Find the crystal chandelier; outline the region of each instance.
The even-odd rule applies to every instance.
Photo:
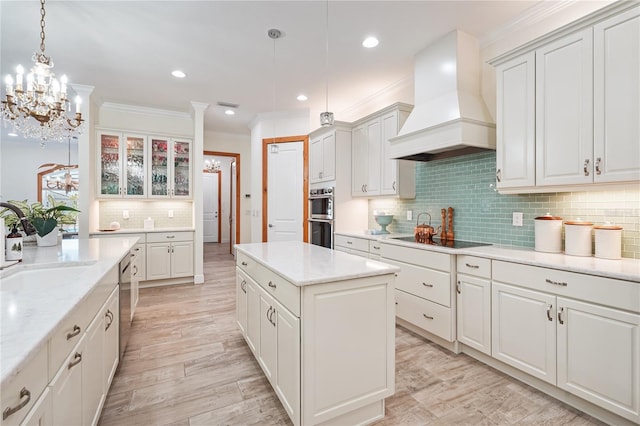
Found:
[[[220,161],[206,159],[204,163],[204,167],[206,172],[216,172],[221,170],[221,165]]]
[[[80,111],[81,100],[78,95],[75,99],[75,115],[67,116],[70,109],[70,102],[67,96],[67,77],[63,74],[59,81],[51,71],[54,64],[50,57],[45,55],[45,1],[41,0],[40,15],[40,52],[35,52],[32,59],[35,65],[26,76],[26,88],[23,83],[24,75],[24,68],[19,64],[16,70],[15,89],[13,76],[9,75],[5,77],[6,89],[6,100],[3,100],[0,112],[5,124],[10,123],[15,133],[22,133],[24,137],[39,138],[43,140],[56,140],[60,141],[81,134],[83,130],[83,120]]]

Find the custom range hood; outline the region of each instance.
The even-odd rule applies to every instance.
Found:
[[[495,124],[489,114],[480,93],[481,66],[478,41],[470,35],[460,31],[453,31],[417,54],[415,58],[415,106],[397,136],[391,139],[389,153],[391,158],[419,161],[427,161],[472,153],[488,149],[495,150]]]

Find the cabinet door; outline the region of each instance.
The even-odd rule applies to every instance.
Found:
[[[322,138],[320,137],[311,141],[309,167],[309,175],[310,183],[316,183],[322,181],[323,164],[323,153]]]
[[[558,386],[578,396],[630,420],[637,422],[640,420],[640,315],[625,312],[568,299],[558,298]]]
[[[125,134],[123,146],[123,166],[124,184],[123,195],[129,198],[142,198],[146,196],[146,177],[147,173],[146,166],[146,149],[147,141],[146,136],[129,134]]]
[[[365,196],[365,186],[367,183],[369,171],[368,152],[368,143],[365,126],[361,125],[352,130],[352,196]]]
[[[122,197],[122,168],[121,145],[122,137],[120,133],[114,132],[98,132],[97,136],[98,142],[98,169],[100,172],[100,177],[97,190],[100,198],[118,198]]]
[[[82,368],[84,344],[84,336],[79,343],[67,358],[54,378],[51,383],[52,403],[52,415],[51,417],[53,425],[83,425],[82,414]]]
[[[277,335],[277,377],[274,387],[286,411],[292,419],[299,419],[300,415],[300,320],[287,310],[278,305],[276,307],[276,313],[273,317],[276,323]]]
[[[633,181],[640,180],[640,122],[640,35],[640,6],[595,25],[594,32],[594,154],[595,167],[594,182]]]
[[[236,319],[239,327],[244,337],[246,337],[247,321],[247,278],[242,272],[237,272],[236,277]]]
[[[105,319],[102,309],[96,316],[87,329],[84,342],[83,360],[81,364],[82,372],[82,425],[95,425],[98,421],[106,390],[105,371],[105,354],[104,350],[105,326]]]
[[[367,141],[367,157],[362,161],[368,161],[368,166],[365,190],[366,195],[369,196],[380,195],[381,173],[380,169],[382,156],[382,135],[381,122],[380,117],[365,124]]]
[[[150,280],[170,278],[171,276],[171,245],[168,243],[155,243],[151,244],[147,244],[147,279]]]
[[[136,275],[139,281],[146,281],[146,243],[139,243],[134,246],[134,252],[136,255]]]
[[[177,277],[191,276],[194,274],[193,257],[193,242],[178,242],[174,243],[171,243],[171,277]]]
[[[322,180],[328,181],[336,179],[336,173],[335,166],[336,162],[335,155],[336,150],[335,137],[335,132],[332,132],[326,135],[322,139],[322,149],[323,153],[322,155],[323,161],[322,176]]]
[[[491,355],[491,286],[488,280],[482,279],[461,274],[457,275],[457,339],[463,343],[488,355]]]
[[[260,334],[258,356],[258,360],[263,369],[265,375],[271,384],[274,385],[277,374],[277,342],[276,317],[273,305],[273,298],[258,288],[259,295],[260,313],[259,317],[260,323]]]
[[[381,121],[382,127],[382,135],[381,176],[381,186],[380,191],[381,195],[397,195],[399,190],[398,173],[398,168],[399,164],[398,160],[390,159],[388,151],[390,146],[390,138],[397,136],[398,130],[398,112],[394,111],[382,117]]]
[[[50,390],[47,386],[30,411],[21,423],[22,426],[45,426],[52,425],[52,399]]]
[[[191,198],[191,163],[191,141],[185,140],[172,140],[172,168],[171,172],[172,180],[171,196],[174,198]]]
[[[593,181],[593,69],[592,28],[570,35],[536,50],[536,182],[537,186],[590,183]]]
[[[248,278],[245,288],[247,291],[247,310],[246,341],[252,351],[257,358],[260,339],[260,324],[261,320],[260,311],[260,299],[257,284]]]
[[[496,70],[497,98],[497,136],[496,159],[496,179],[498,188],[521,187],[535,187],[535,53],[531,52],[500,65]]]
[[[171,179],[169,166],[170,162],[169,148],[170,142],[169,138],[163,137],[149,136],[148,143],[150,147],[149,154],[149,162],[150,168],[147,191],[149,198],[159,198],[168,197],[170,193],[170,185]]]
[[[556,325],[554,320],[555,316],[555,297],[547,294],[493,282],[492,287],[492,353],[493,357],[540,379],[555,385],[556,381]]]
[[[119,361],[119,287],[117,287],[110,297],[106,305],[106,309],[102,313],[104,320],[104,378],[106,385],[105,392],[108,393],[108,388],[114,377]]]

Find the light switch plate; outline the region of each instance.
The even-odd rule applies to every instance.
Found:
[[[406,213],[406,220],[411,221],[412,219],[412,210],[407,210]]]
[[[122,213],[123,219],[129,219],[129,211],[127,210],[123,210]]]
[[[174,210],[170,209],[169,211],[168,209],[168,218],[173,218],[174,216]]]
[[[523,225],[523,212],[513,212],[512,225],[515,226],[522,227]]]

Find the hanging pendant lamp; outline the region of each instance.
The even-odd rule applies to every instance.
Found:
[[[334,125],[334,114],[328,111],[328,91],[329,69],[329,0],[327,0],[326,5],[326,36],[325,65],[326,87],[326,96],[325,111],[320,113],[320,123],[322,127],[326,127]]]

